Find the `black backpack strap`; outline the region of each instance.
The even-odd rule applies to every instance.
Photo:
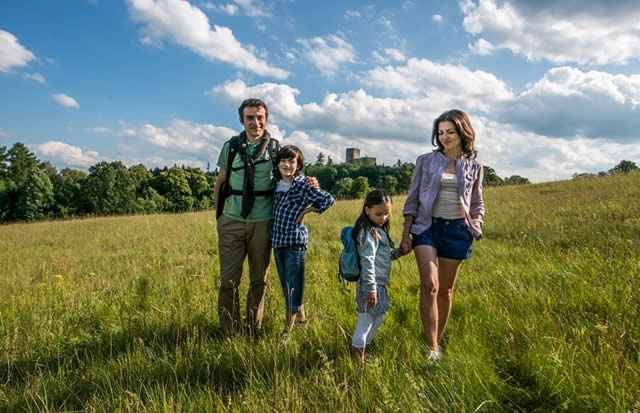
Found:
[[[278,166],[276,162],[277,156],[278,153],[281,148],[281,147],[278,140],[274,138],[270,138],[269,147],[270,157],[273,164],[273,173],[274,179],[277,175],[277,170]]]
[[[240,144],[240,136],[233,136],[230,140],[228,157],[227,160],[227,167],[228,175],[230,175],[231,171],[236,171],[244,167],[236,168],[232,168],[232,164],[236,155],[239,150]]]

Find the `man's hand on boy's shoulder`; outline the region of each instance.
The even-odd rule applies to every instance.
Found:
[[[316,190],[320,189],[318,181],[316,177],[310,177],[308,175],[306,181],[306,185],[312,189]]]

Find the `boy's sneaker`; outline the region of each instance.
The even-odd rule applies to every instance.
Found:
[[[427,363],[431,365],[435,365],[442,357],[442,353],[440,351],[436,350],[430,350],[429,354],[427,358]]]

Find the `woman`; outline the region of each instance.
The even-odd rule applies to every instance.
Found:
[[[414,250],[420,275],[420,312],[425,338],[431,349],[427,360],[434,363],[441,358],[439,342],[451,311],[453,289],[462,261],[469,258],[473,239],[479,240],[482,236],[482,218],[485,212],[482,191],[483,167],[475,160],[477,152],[474,148],[475,135],[468,116],[460,110],[448,110],[441,115],[433,122],[432,143],[437,149],[418,157],[403,211],[405,219],[400,248],[404,254]]]

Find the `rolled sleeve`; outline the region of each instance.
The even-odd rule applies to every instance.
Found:
[[[317,213],[321,213],[325,211],[330,207],[334,205],[335,200],[331,194],[323,190],[319,189],[313,189],[304,184],[304,192],[305,196],[308,201],[317,211]]]
[[[361,291],[365,293],[371,293],[376,291],[375,264],[377,245],[378,241],[374,237],[370,230],[364,229],[359,233],[359,242],[358,249],[361,267],[360,278]]]

